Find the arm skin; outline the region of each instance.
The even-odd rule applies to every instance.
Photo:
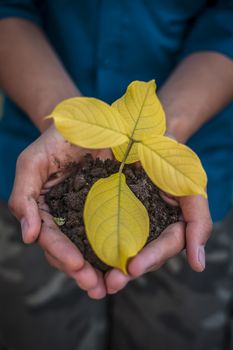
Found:
[[[43,119],[45,116],[50,114],[55,105],[64,99],[80,95],[79,91],[65,70],[62,64],[49,44],[40,28],[29,21],[15,18],[5,19],[0,21],[0,85],[11,99],[26,113],[41,132],[47,128],[48,124]]]
[[[182,62],[178,66],[173,73],[161,88],[158,94],[165,110],[167,122],[167,131],[175,136],[179,142],[185,143],[189,137],[193,135],[204,123],[214,116],[228,104],[233,101],[233,60],[221,54],[213,52],[202,52],[190,55]]]
[[[57,168],[57,158],[63,165],[68,161],[81,159],[86,150],[67,144],[51,125],[35,142],[22,152],[17,162],[16,176],[13,191],[9,203],[13,213],[21,221],[23,238],[27,244],[37,240],[44,250],[49,261],[52,265],[72,276],[91,298],[103,298],[108,293],[116,292],[125,286],[129,280],[151,270],[159,267],[170,257],[176,254],[184,248],[186,242],[188,260],[193,269],[201,272],[204,268],[204,246],[211,229],[211,220],[209,214],[207,202],[200,197],[193,196],[179,199],[186,225],[179,223],[174,226],[170,226],[158,239],[155,244],[151,243],[130,262],[128,268],[130,275],[126,276],[119,271],[114,269],[107,275],[105,279],[86,263],[78,251],[52,223],[44,212],[39,212],[37,202],[42,191],[54,184],[49,180],[49,176],[57,171],[63,176],[62,170]],[[47,127],[43,121],[43,117],[49,114],[56,104],[64,99],[80,94],[49,45],[40,29],[31,22],[14,18],[0,21],[0,84],[7,93],[17,104],[20,108],[26,112],[38,128],[43,132]],[[221,109],[227,102],[223,96],[229,96],[230,74],[223,75],[222,70],[231,65],[231,61],[225,57],[217,54],[203,53],[188,57],[177,69],[161,90],[160,94],[168,119],[168,131],[174,134],[180,141],[185,140],[217,110]],[[196,70],[195,75],[192,60],[197,58],[206,62],[212,61],[212,69],[208,66],[208,78],[203,80],[209,93],[204,97],[198,93],[200,89],[199,83],[204,73],[194,64]],[[213,104],[213,98],[217,90],[209,76],[218,74],[221,81],[221,87],[214,102],[216,109],[208,111],[205,106]],[[111,155],[108,150],[101,150],[99,155],[103,157]],[[191,118],[190,111],[196,111]],[[174,79],[179,83],[179,87],[174,83]],[[188,112],[187,124],[185,117]],[[40,224],[43,216],[44,223]],[[183,85],[182,95],[180,90]],[[183,98],[185,93],[188,98]]]

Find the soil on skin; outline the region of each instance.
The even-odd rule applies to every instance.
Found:
[[[87,239],[84,226],[83,217],[83,210],[86,197],[91,187],[98,179],[107,177],[114,173],[118,172],[119,168],[119,162],[115,160],[110,160],[102,161],[98,159],[94,160],[88,155],[81,164],[75,165],[74,172],[61,183],[53,187],[45,196],[45,200],[50,209],[50,213],[55,217],[64,218],[65,223],[60,227],[61,231],[69,237],[73,243],[77,246],[84,256],[94,267],[99,269],[104,272],[110,268],[97,257],[93,251]],[[180,209],[169,205],[160,197],[158,188],[152,183],[142,168],[137,168],[133,165],[125,165],[123,172],[126,176],[126,181],[129,187],[144,205],[148,211],[150,219],[150,233],[147,243],[157,238],[162,231],[169,225],[179,220],[180,213]]]

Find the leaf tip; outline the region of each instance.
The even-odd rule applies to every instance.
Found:
[[[121,257],[121,260],[119,262],[119,269],[126,275],[128,275],[127,266],[127,262],[128,258],[124,257]]]
[[[208,196],[206,191],[204,189],[201,193],[201,195],[204,199],[208,199]]]
[[[155,90],[156,92],[157,87],[155,79],[153,79],[149,81],[148,83],[149,85],[150,83],[151,87],[152,85]]]

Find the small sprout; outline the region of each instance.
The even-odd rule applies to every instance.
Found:
[[[108,265],[118,268],[127,274],[127,261],[141,250],[146,242],[149,235],[149,219],[147,210],[127,186],[123,172],[124,165],[140,161],[143,168],[152,181],[162,190],[175,196],[201,195],[207,199],[206,190],[207,178],[198,156],[189,148],[165,136],[166,128],[166,122],[164,110],[155,92],[156,86],[154,80],[147,82],[134,81],[128,87],[124,95],[114,102],[111,106],[95,98],[78,97],[65,100],[56,106],[51,116],[54,120],[55,126],[65,139],[76,145],[90,149],[111,148],[116,158],[121,164],[118,173],[97,181],[88,193],[84,209],[84,222],[88,239],[97,256]],[[63,218],[53,218],[60,227],[65,222]],[[98,175],[98,169],[91,170]]]
[[[65,223],[65,218],[59,217],[53,217],[53,221],[59,226],[63,226]]]

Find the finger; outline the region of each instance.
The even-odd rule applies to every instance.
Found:
[[[114,158],[113,157],[111,149],[99,149],[101,150],[97,150],[95,154],[95,157],[93,158],[98,158],[102,160],[110,159]]]
[[[132,280],[132,276],[123,274],[120,270],[116,269],[111,269],[105,276],[105,280],[107,291],[110,294],[114,294],[125,287],[130,280]]]
[[[68,272],[69,274],[76,282],[82,289],[87,291],[91,289],[96,288],[100,282],[100,281],[94,268],[86,261],[85,261],[84,265],[80,270],[72,272]]]
[[[81,289],[85,290],[86,291],[98,287],[98,279],[96,271],[90,266],[88,266],[88,262],[85,262],[83,268],[80,270],[76,272],[65,271],[62,263],[55,258],[50,254],[46,251],[45,254],[47,260],[51,266],[65,273],[70,277],[75,280],[75,281]]]
[[[205,250],[204,248],[211,232],[212,228],[212,222],[210,214],[207,200],[200,196],[192,196],[180,198],[180,206],[181,206],[184,219],[187,224],[186,231],[186,248],[187,258],[189,263],[193,270],[200,272],[205,269]]]
[[[70,240],[70,239],[61,232],[53,221],[50,215],[45,211],[40,211],[43,222],[41,230],[38,241],[39,245],[46,251],[54,258],[59,261],[61,265],[63,270],[67,272],[67,271],[74,272],[80,270],[84,265],[84,260],[82,255],[74,244]]]
[[[43,187],[41,193],[44,192],[44,193],[53,187],[67,178],[72,172],[72,166],[68,167],[67,165],[67,168],[64,167],[58,171],[50,175]]]
[[[44,201],[44,197],[40,196],[38,203],[43,221],[44,221],[39,239],[39,243],[43,248],[47,250],[46,256],[48,256],[48,259],[51,265],[66,273],[76,281],[80,288],[87,291],[94,288],[102,289],[103,281],[102,283],[100,277],[92,266],[86,261],[85,262],[81,254],[71,241],[65,235],[61,233],[57,226],[52,219],[51,215],[48,212],[48,208]]]
[[[50,265],[58,270],[62,271],[63,273],[64,271],[62,265],[59,261],[50,254],[49,253],[45,251],[45,256]]]
[[[167,260],[173,256],[177,255],[185,246],[185,224],[182,222],[178,222],[169,226],[168,226],[158,238],[150,243],[134,258],[129,262],[128,269],[129,273],[134,277],[138,277],[147,272],[153,269],[157,269]]]
[[[91,266],[88,262],[85,262],[83,267],[79,270],[77,271],[73,271],[65,270],[64,267],[63,263],[62,263],[47,252],[45,252],[45,255],[47,260],[51,266],[67,274],[76,281],[76,282],[80,288],[86,291],[87,290],[91,289],[96,288],[99,281],[98,282],[98,277],[96,271]]]
[[[96,271],[98,278],[98,282],[96,287],[92,289],[88,290],[88,295],[90,298],[98,300],[103,298],[105,297],[107,293],[103,277],[103,274],[98,270],[96,270]]]
[[[41,226],[41,221],[37,204],[37,199],[39,195],[43,180],[41,177],[36,164],[37,161],[35,156],[33,159],[29,159],[30,157],[27,152],[23,152],[18,159],[16,167],[16,172],[13,190],[9,202],[9,207],[12,212],[21,223],[22,233],[23,239],[25,243],[31,243],[36,240],[39,234]]]
[[[162,191],[159,191],[159,193],[161,197],[164,201],[170,205],[175,206],[175,207],[179,206],[179,203],[177,198],[173,196]]]

